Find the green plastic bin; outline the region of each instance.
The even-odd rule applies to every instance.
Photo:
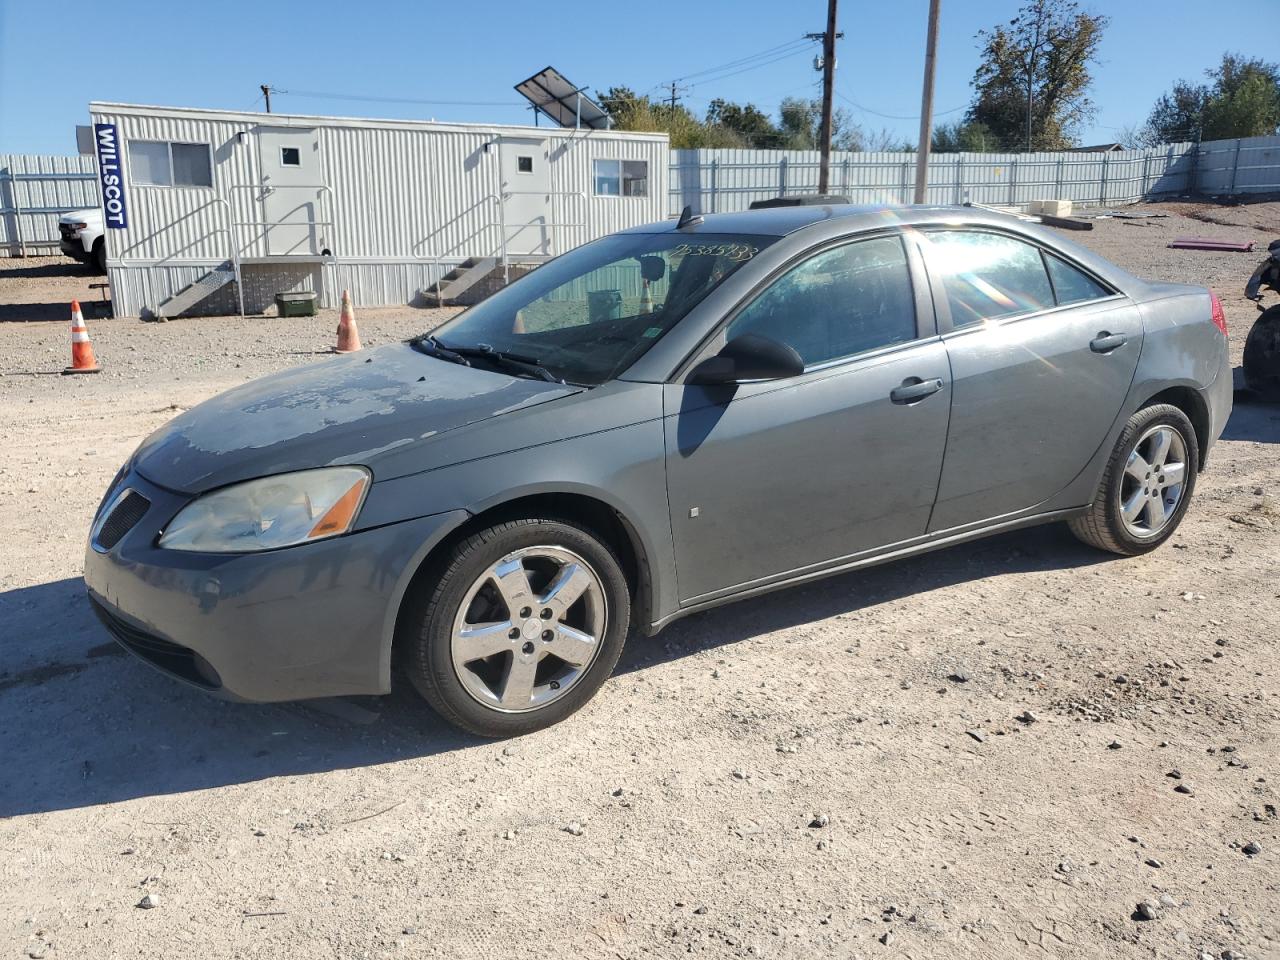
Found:
[[[317,312],[317,294],[309,291],[303,292],[279,293],[275,297],[279,317],[294,317],[315,316]]]

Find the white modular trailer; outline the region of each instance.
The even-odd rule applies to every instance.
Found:
[[[342,289],[349,288],[357,305],[392,305],[419,302],[448,271],[463,263],[535,264],[609,232],[666,218],[670,153],[666,134],[252,113],[92,102],[90,106],[103,193],[118,202],[105,209],[108,271],[116,315],[260,312],[280,293],[312,291],[322,306],[336,305]]]

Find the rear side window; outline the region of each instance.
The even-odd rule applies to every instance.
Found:
[[[927,234],[929,266],[941,279],[950,305],[953,326],[958,328],[985,320],[998,319],[1055,307],[1054,295],[1039,248],[1003,235],[972,231],[941,231]]]
[[[895,236],[856,241],[819,253],[783,274],[733,320],[728,329],[728,339],[752,332],[791,345],[809,366],[916,339],[916,320],[911,281],[902,239]]]
[[[1110,296],[1110,292],[1090,276],[1050,254],[1046,253],[1045,258],[1058,305],[1079,303]]]

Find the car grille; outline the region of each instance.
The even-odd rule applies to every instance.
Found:
[[[76,239],[76,234],[73,228],[70,224],[60,223],[59,228],[61,238],[69,241]]]
[[[206,689],[218,689],[221,685],[220,677],[208,662],[190,649],[171,642],[132,625],[113,613],[95,598],[90,597],[91,606],[102,623],[117,641],[129,651],[169,674]]]
[[[99,528],[95,541],[96,545],[104,550],[109,550],[117,544],[143,517],[150,505],[150,500],[135,491],[129,490],[124,497],[117,502]]]

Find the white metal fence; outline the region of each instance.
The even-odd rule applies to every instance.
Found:
[[[56,253],[59,241],[57,222],[61,214],[72,210],[97,206],[99,202],[95,162],[93,156],[75,156],[0,154],[0,257],[23,256]]]
[[[1124,204],[1161,196],[1191,194],[1222,195],[1280,191],[1280,136],[1179,144],[1108,153],[932,154],[929,165],[927,201],[943,205],[971,201],[992,205],[1023,205],[1038,199],[1068,199],[1081,206]],[[721,150],[673,150],[669,209],[673,215],[689,204],[697,212],[728,212],[747,209],[751,202],[779,195],[817,193],[819,154],[814,151]],[[829,191],[862,203],[910,203],[914,193],[915,153],[836,153],[832,155]]]

